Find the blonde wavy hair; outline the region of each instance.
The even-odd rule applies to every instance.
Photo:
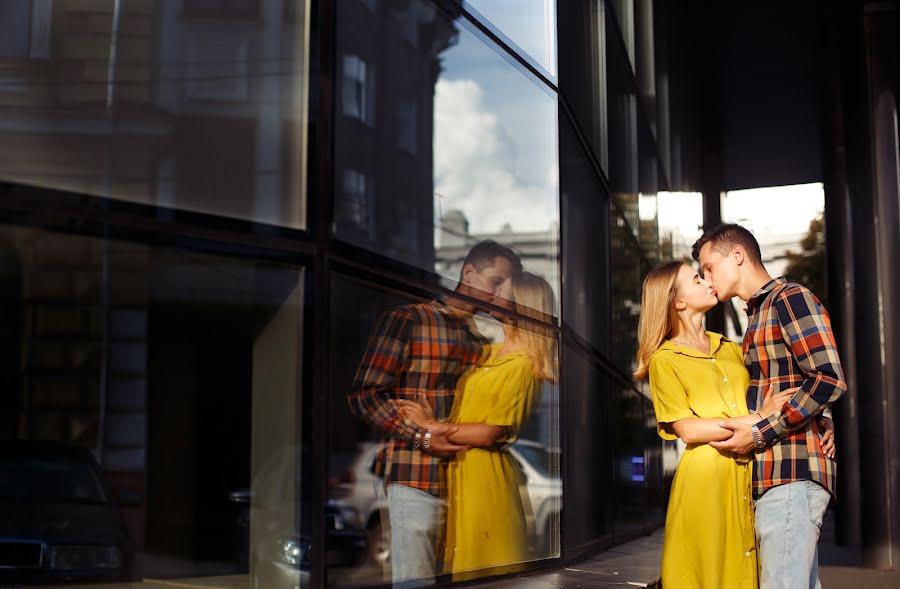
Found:
[[[633,374],[635,380],[642,381],[648,377],[650,356],[656,352],[665,340],[674,336],[677,327],[678,317],[675,307],[675,300],[677,292],[677,276],[684,263],[680,261],[671,261],[654,268],[646,277],[643,283],[641,305],[641,312],[638,331],[638,348],[636,357],[637,367]]]
[[[504,329],[506,339],[509,343],[518,344],[525,355],[531,360],[535,378],[552,382],[558,381],[558,358],[556,337],[551,330],[537,326],[533,323],[519,320],[507,325]],[[525,271],[513,275],[511,280],[512,300],[516,311],[522,315],[545,322],[551,321],[555,308],[555,298],[552,288],[546,280],[535,274]]]

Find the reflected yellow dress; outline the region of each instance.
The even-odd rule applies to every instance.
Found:
[[[667,513],[662,561],[662,585],[667,588],[688,589],[755,589],[758,585],[757,556],[753,517],[752,490],[752,462],[750,458],[720,452],[707,444],[688,444],[674,476]],[[711,342],[711,355],[666,341],[650,359],[649,370],[650,385],[660,436],[666,439],[675,439],[671,429],[662,426],[684,418],[723,418],[747,415],[746,397],[749,379],[740,347],[719,334],[707,332]]]
[[[508,452],[499,447],[492,450],[475,448],[459,453],[448,466],[448,490],[447,528],[444,555],[444,570],[454,574],[454,581],[475,577],[466,573],[480,568],[510,565],[523,562],[527,558],[528,540],[523,500],[528,501],[519,491],[524,480],[517,462]],[[530,413],[537,397],[537,384],[530,359],[519,351],[498,356],[500,345],[493,345],[485,362],[465,374],[458,383],[450,420],[454,423],[485,423],[509,428],[507,438],[498,442],[498,446],[513,441],[519,428]]]

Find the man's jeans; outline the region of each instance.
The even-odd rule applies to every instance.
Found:
[[[394,588],[404,589],[434,584],[436,573],[436,546],[446,520],[446,502],[420,490],[397,484],[389,484],[387,491],[391,532],[391,565]]]
[[[755,503],[755,523],[761,569],[760,589],[819,589],[817,547],[823,517],[831,497],[823,487],[811,481],[798,481],[771,488]]]

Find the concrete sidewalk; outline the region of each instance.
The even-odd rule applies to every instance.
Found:
[[[663,533],[662,528],[650,535],[613,548],[579,563],[554,571],[520,576],[500,581],[487,581],[475,584],[478,588],[495,589],[556,589],[582,587],[588,588],[619,587],[661,587],[659,580]],[[824,521],[820,543],[820,579],[823,589],[900,589],[900,571],[880,571],[861,567],[862,560],[859,548],[836,546],[833,513],[828,512]]]
[[[496,581],[486,580],[465,585],[487,589],[554,589],[575,588],[646,587],[660,589],[659,578],[664,529],[660,528],[649,535],[610,549],[578,563],[547,572],[520,575]],[[834,522],[829,512],[824,523],[820,543],[820,579],[824,589],[900,589],[900,571],[879,571],[860,567],[861,555],[858,548],[837,546],[834,542]],[[158,580],[146,579],[140,582],[103,585],[107,589],[245,589],[249,586],[248,575],[232,575],[224,577]],[[99,587],[95,585],[74,586],[68,585],[66,589],[84,589]]]
[[[823,566],[820,570],[820,579],[823,589],[900,589],[900,571],[880,571],[858,567],[845,567]]]
[[[478,583],[476,587],[490,589],[550,589],[573,588],[638,587],[659,588],[660,562],[663,540],[663,529],[661,528],[652,534],[602,552],[586,560],[554,571],[520,576],[499,581]]]

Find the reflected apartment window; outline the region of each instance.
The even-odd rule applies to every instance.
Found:
[[[343,199],[340,221],[342,225],[348,225],[341,228],[362,233],[370,239],[374,239],[374,179],[356,170],[348,169],[343,171]]]
[[[0,0],[0,58],[37,59],[49,59],[50,31],[52,16],[52,0]]]
[[[345,116],[356,119],[374,128],[375,118],[375,68],[356,55],[345,55],[343,59],[342,111]]]
[[[413,48],[417,48],[419,44],[419,23],[428,20],[426,14],[420,14],[422,11],[422,5],[413,3],[407,10],[397,13],[396,18],[400,36]]]
[[[400,149],[414,156],[417,151],[417,107],[415,99],[401,98],[396,101],[395,107],[396,133],[397,144]]]

